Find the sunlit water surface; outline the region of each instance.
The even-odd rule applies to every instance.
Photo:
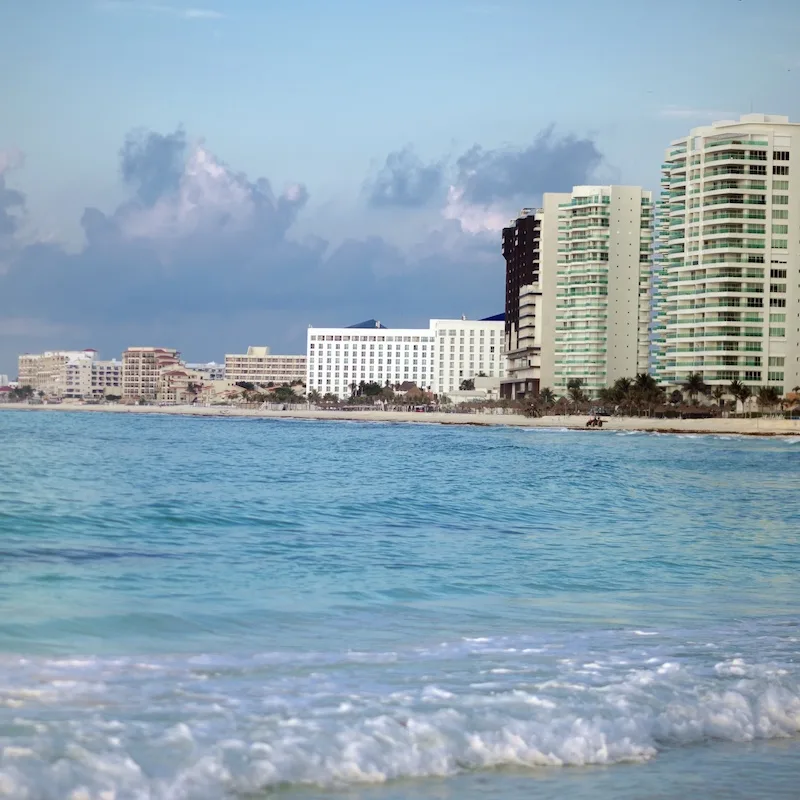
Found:
[[[265,797],[389,799],[796,797],[800,776],[800,445],[792,438],[760,439],[432,426],[92,414],[1,412],[0,510],[0,795],[20,798],[129,799]]]

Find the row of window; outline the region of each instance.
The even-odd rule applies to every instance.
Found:
[[[402,342],[431,342],[435,341],[434,336],[377,336],[373,335],[369,336],[341,335],[320,335],[312,334],[308,337],[310,341],[342,341],[347,342],[351,341],[355,342],[359,341],[364,342],[368,341],[373,342]]]

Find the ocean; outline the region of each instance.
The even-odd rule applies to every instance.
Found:
[[[286,797],[364,800],[505,798],[797,798],[800,781],[800,438],[754,438],[448,426],[0,411],[0,797],[138,800]]]

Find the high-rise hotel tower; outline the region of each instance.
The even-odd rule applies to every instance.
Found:
[[[690,373],[700,373],[709,385],[727,386],[735,379],[751,386],[773,385],[783,394],[800,383],[800,153],[800,125],[782,116],[749,114],[736,121],[724,121],[693,129],[688,136],[671,143],[662,166],[662,189],[657,228],[658,250],[655,285],[654,362],[657,379],[665,386],[679,386]]]

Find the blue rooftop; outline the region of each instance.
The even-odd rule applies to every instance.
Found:
[[[481,319],[480,321],[505,321],[505,312],[498,314]]]
[[[347,327],[353,329],[386,329],[386,326],[382,325],[378,320],[370,319]]]

